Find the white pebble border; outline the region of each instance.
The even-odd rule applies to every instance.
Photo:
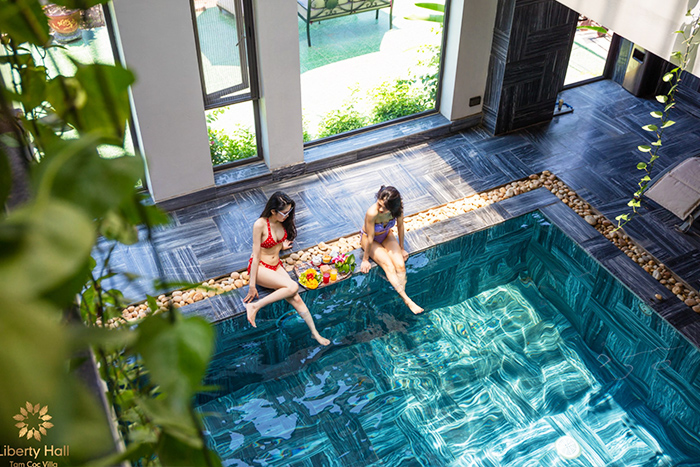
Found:
[[[700,297],[697,292],[640,246],[634,243],[622,229],[616,230],[614,225],[548,170],[491,190],[470,196],[408,216],[404,219],[405,231],[410,231],[466,213],[541,187],[545,187],[602,234],[694,311],[700,313]],[[155,314],[165,311],[171,306],[177,308],[245,286],[249,283],[248,273],[244,270],[203,282],[200,287],[159,295],[156,299],[157,308]],[[292,271],[295,265],[308,261],[312,256],[334,250],[344,253],[360,248],[360,234],[355,234],[326,243],[322,242],[310,248],[292,253],[282,258],[286,271]],[[122,316],[109,319],[105,326],[113,328],[126,324],[132,325],[151,313],[148,303],[142,302],[126,307],[122,312]],[[654,298],[661,300],[661,295],[657,294]],[[102,327],[102,322],[98,320],[97,325]]]

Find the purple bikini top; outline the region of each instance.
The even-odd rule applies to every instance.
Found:
[[[375,233],[382,232],[386,231],[394,227],[396,223],[396,219],[392,218],[384,227],[381,223],[375,223]]]

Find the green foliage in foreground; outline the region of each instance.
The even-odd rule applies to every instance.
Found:
[[[123,458],[145,465],[221,465],[205,446],[200,421],[191,404],[212,353],[214,336],[211,327],[201,318],[184,318],[174,309],[165,309],[129,327],[118,329],[99,326],[119,317],[125,304],[121,291],[107,289],[105,280],[113,277],[108,256],[100,265],[91,256],[100,235],[112,242],[135,243],[138,225],[148,234],[153,226],[167,222],[167,217],[154,206],[147,206],[133,187],[144,171],[140,157],[100,158],[97,148],[101,145],[122,146],[129,113],[128,87],[135,81],[131,72],[117,65],[77,64],[76,75],[51,77],[48,64],[41,62],[50,39],[48,25],[39,0],[0,1],[0,27],[3,46],[0,64],[8,69],[0,95],[0,204],[12,207],[0,214],[0,351],[0,439],[16,448],[41,445],[70,446],[70,457],[60,459],[60,465],[117,465]],[[118,426],[128,448],[124,454],[116,453],[105,413],[96,394],[86,386],[75,370],[95,357],[109,389],[107,396],[118,416]],[[11,422],[14,416],[34,404],[47,408],[53,426],[48,430],[25,430]],[[64,6],[88,8],[97,1],[55,0]],[[75,130],[80,137],[68,141],[55,132],[61,128]],[[28,187],[25,197],[20,187]]]

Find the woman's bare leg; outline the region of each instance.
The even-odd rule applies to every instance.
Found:
[[[383,245],[373,241],[369,248],[369,252],[370,256],[377,264],[381,266],[390,282],[404,302],[414,314],[422,313],[423,309],[410,299],[405,292],[405,267],[401,261],[402,276],[400,276],[388,251]],[[394,240],[397,246],[399,244]]]
[[[396,271],[398,278],[404,289],[407,281],[405,264],[402,251],[394,234],[390,231],[387,237],[382,243],[388,254]]]
[[[293,296],[284,299],[291,304],[310,329],[313,338],[321,345],[326,346],[330,344],[330,340],[321,336],[317,330],[312,315],[298,293]]]
[[[298,285],[291,279],[283,268],[278,268],[286,277],[286,278],[274,271],[263,266],[259,266],[257,276],[257,284],[267,288],[274,289],[275,291],[254,303],[245,304],[248,321],[256,328],[255,317],[258,311],[265,306],[280,300],[288,298],[297,293],[298,289]]]
[[[308,309],[298,293],[298,284],[292,280],[284,268],[280,267],[274,271],[264,267],[259,267],[257,278],[258,284],[264,287],[277,289],[274,292],[261,299],[254,303],[250,303],[246,304],[247,317],[250,323],[255,327],[255,316],[260,309],[265,306],[279,300],[284,299],[292,305],[306,323],[310,330],[314,339],[322,345],[329,345],[330,341],[319,334],[316,328],[312,317]]]

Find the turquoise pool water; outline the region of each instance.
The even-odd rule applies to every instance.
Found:
[[[335,343],[326,349],[313,344],[304,323],[282,303],[260,311],[258,329],[249,328],[242,318],[217,324],[218,344],[206,383],[220,386],[218,392],[199,395],[199,410],[204,414],[208,440],[226,466],[700,466],[699,352],[537,211],[412,256],[409,261],[409,294],[428,311],[415,317],[402,305],[377,269],[324,289],[303,294],[320,330]]]

